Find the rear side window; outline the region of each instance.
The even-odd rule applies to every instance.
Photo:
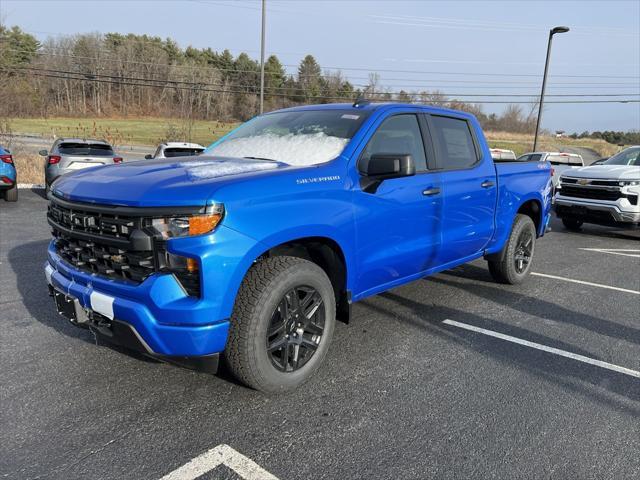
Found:
[[[431,115],[431,118],[434,129],[433,135],[438,148],[440,167],[444,169],[455,169],[468,168],[474,165],[478,160],[477,154],[469,126],[466,120],[449,117]]]
[[[166,158],[174,157],[191,156],[200,154],[204,149],[192,148],[187,148],[180,147],[176,148],[167,148],[163,151]]]
[[[98,156],[112,156],[114,153],[110,145],[101,144],[79,143],[61,143],[58,148],[59,153],[63,155],[75,155]]]
[[[425,151],[421,132],[418,121],[417,116],[413,114],[401,114],[390,117],[384,120],[372,137],[364,150],[361,158],[368,159],[373,155],[382,154],[398,154],[403,155],[410,154],[414,160],[416,171],[426,171],[427,165]]]

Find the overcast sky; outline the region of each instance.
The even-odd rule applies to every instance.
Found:
[[[615,97],[548,97],[547,101],[596,99],[601,100],[640,99],[640,1],[427,1],[267,0],[267,52],[277,54],[289,72],[294,72],[303,54],[312,53],[324,69],[339,69],[356,85],[366,84],[368,72],[378,71],[383,85],[395,90],[437,89],[450,94],[505,94],[538,95],[544,64],[548,31],[553,25],[571,26],[571,32],[554,37],[548,94],[622,95]],[[0,13],[6,25],[17,25],[41,39],[54,35],[93,32],[111,32],[147,34],[174,38],[181,46],[210,47],[216,50],[230,49],[235,55],[244,50],[255,58],[259,57],[260,27],[260,0],[106,1],[0,0]],[[548,104],[543,116],[543,129],[568,131],[640,129],[640,103]],[[529,100],[521,98],[467,97],[463,100]],[[500,111],[504,105],[484,104],[485,112]]]

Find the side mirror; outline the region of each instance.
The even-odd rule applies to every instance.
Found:
[[[361,188],[368,193],[374,193],[383,180],[403,177],[415,175],[415,165],[412,156],[408,154],[375,154],[362,163],[360,170],[363,175],[361,179]]]
[[[153,155],[149,154],[147,154],[143,157],[148,160],[149,160],[153,158]]]
[[[48,151],[43,149],[43,150],[38,151],[39,155],[43,156],[47,156],[48,155]]]

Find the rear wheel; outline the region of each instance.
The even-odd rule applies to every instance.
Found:
[[[514,222],[511,233],[499,260],[491,260],[488,262],[489,270],[493,278],[499,283],[514,284],[519,284],[527,277],[531,269],[532,262],[535,248],[536,232],[535,226],[532,220],[529,216],[518,214]]]
[[[282,256],[264,259],[253,266],[244,280],[237,297],[232,316],[228,342],[225,351],[225,359],[234,376],[248,386],[269,393],[291,390],[308,380],[320,366],[327,352],[335,324],[335,298],[332,284],[323,270],[312,262],[295,257]]]
[[[562,222],[565,227],[569,230],[574,231],[579,231],[584,223],[582,221],[574,218],[562,218]]]
[[[16,202],[18,199],[18,191],[17,184],[13,184],[15,185],[11,188],[5,191],[4,196],[5,201],[10,202]]]

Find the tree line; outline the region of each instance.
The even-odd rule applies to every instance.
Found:
[[[640,145],[640,131],[634,131],[625,132],[619,131],[595,131],[593,132],[585,131],[579,134],[575,133],[568,136],[573,139],[586,138],[602,139],[609,143],[617,145]]]
[[[41,42],[16,26],[10,28],[0,25],[0,103],[3,107],[2,115],[11,117],[88,116],[156,116],[187,120],[244,121],[256,115],[259,109],[260,63],[245,53],[235,56],[228,50],[217,52],[210,48],[180,47],[173,39],[144,35],[111,33],[103,34],[85,34],[50,37]],[[531,104],[526,110],[520,105],[508,105],[502,114],[486,114],[480,105],[449,98],[440,91],[393,92],[381,84],[379,74],[371,72],[365,85],[357,88],[339,71],[324,71],[312,55],[307,55],[300,61],[296,73],[290,75],[276,55],[270,55],[265,63],[265,111],[311,103],[352,102],[359,96],[375,101],[418,102],[468,111],[475,114],[485,130],[532,133],[535,127],[536,104]]]

